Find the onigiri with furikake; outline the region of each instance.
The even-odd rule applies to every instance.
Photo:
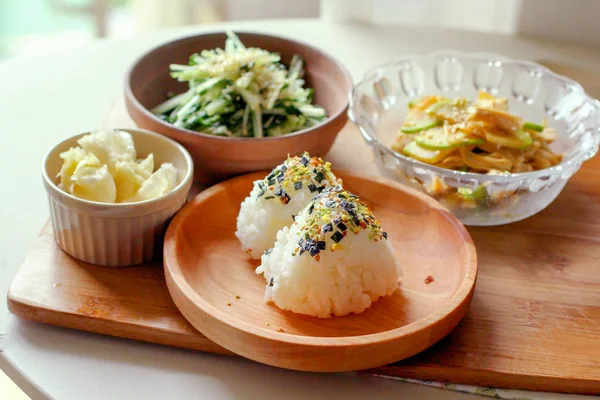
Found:
[[[296,215],[317,195],[325,189],[342,183],[331,171],[329,162],[324,162],[320,157],[312,157],[306,152],[299,156],[289,157],[281,164],[272,170],[264,179],[255,181],[252,190],[249,195],[242,203],[237,219],[236,235],[242,244],[242,249],[254,259],[260,259],[264,251],[272,247],[279,230],[292,224]]]
[[[281,309],[321,318],[362,313],[381,297],[393,295],[399,285],[398,280],[402,273],[387,235],[367,205],[356,196],[338,186],[325,189],[301,211],[292,225],[279,231],[273,248],[266,251],[255,273],[264,275],[266,281],[265,302],[272,302]]]

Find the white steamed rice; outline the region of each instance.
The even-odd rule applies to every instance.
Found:
[[[398,281],[401,271],[392,247],[378,223],[370,213],[366,223],[372,222],[365,230],[351,223],[352,217],[336,203],[333,208],[322,205],[342,192],[337,190],[315,201],[314,207],[307,206],[297,218],[294,224],[279,231],[273,248],[262,255],[261,264],[255,272],[264,274],[267,284],[265,295],[265,302],[272,302],[281,309],[321,318],[361,313],[381,297],[393,294],[398,287]],[[319,233],[316,240],[326,243],[316,256],[312,256],[310,251],[299,252],[302,247],[299,243],[306,243],[307,226],[312,224]],[[341,232],[333,221],[333,229],[323,234],[323,227],[339,217],[346,217],[347,234],[337,243],[332,238],[337,232]],[[315,219],[315,214],[324,216]],[[362,219],[359,208],[358,216]]]
[[[330,165],[319,158],[315,157],[311,158],[307,152],[300,157],[290,157],[283,163],[274,169],[265,179],[254,182],[254,186],[248,197],[242,202],[237,221],[236,235],[240,241],[243,250],[255,259],[260,259],[264,251],[272,247],[279,230],[294,223],[294,218],[320,191],[337,184],[338,180],[330,170]]]

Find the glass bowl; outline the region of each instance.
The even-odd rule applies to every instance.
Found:
[[[547,207],[559,194],[571,176],[578,171],[582,163],[597,154],[600,141],[600,102],[589,97],[577,82],[556,74],[536,63],[511,59],[498,55],[486,53],[463,53],[451,51],[441,51],[425,55],[411,55],[369,70],[350,93],[349,119],[358,126],[363,137],[372,149],[378,169],[382,175],[421,190],[442,203],[466,225],[484,226],[505,224],[532,216]],[[449,170],[427,164],[394,151],[390,147],[407,113],[408,103],[411,99],[427,94],[439,94],[449,97],[463,96],[473,100],[480,90],[508,99],[510,112],[532,121],[547,119],[547,124],[557,130],[558,138],[551,146],[552,150],[563,154],[563,162],[551,168],[532,172],[503,175],[490,175]],[[477,189],[478,196],[460,196],[460,193],[473,193]]]

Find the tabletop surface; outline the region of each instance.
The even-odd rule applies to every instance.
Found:
[[[47,202],[40,175],[41,160],[48,149],[64,138],[101,126],[106,113],[121,96],[125,72],[134,60],[148,48],[173,38],[199,32],[225,29],[261,31],[300,39],[323,49],[344,62],[356,82],[367,69],[402,55],[442,49],[491,52],[533,60],[566,61],[587,68],[600,68],[600,53],[566,44],[550,43],[498,35],[440,30],[347,24],[335,25],[320,20],[279,20],[207,25],[141,35],[126,39],[105,40],[74,50],[53,55],[14,59],[0,63],[0,109],[3,117],[0,121],[1,146],[0,173],[3,195],[0,199],[0,292],[5,293],[30,246],[48,218]],[[33,398],[82,399],[160,399],[181,398],[224,399],[297,399],[320,398],[337,399],[390,398],[466,399],[479,397],[367,376],[338,374],[329,375],[301,373],[273,368],[237,358],[218,356],[84,333],[19,320],[10,314],[2,301],[0,310],[0,367]],[[568,396],[552,395],[547,398],[572,398]]]

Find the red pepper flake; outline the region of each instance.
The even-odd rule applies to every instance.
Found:
[[[359,226],[363,229],[366,229],[367,226],[365,222],[364,221],[360,221],[360,222]]]
[[[280,328],[277,329],[277,332],[283,333],[284,331],[284,329],[280,327]]]
[[[433,282],[434,282],[434,278],[430,275],[426,278],[425,279],[425,284],[429,284]]]
[[[227,306],[231,306],[231,302],[230,304],[228,301]]]
[[[242,298],[238,295],[236,295],[235,297],[236,299],[240,299]]]
[[[320,254],[317,254],[314,256],[316,261],[319,262],[320,260]]]

